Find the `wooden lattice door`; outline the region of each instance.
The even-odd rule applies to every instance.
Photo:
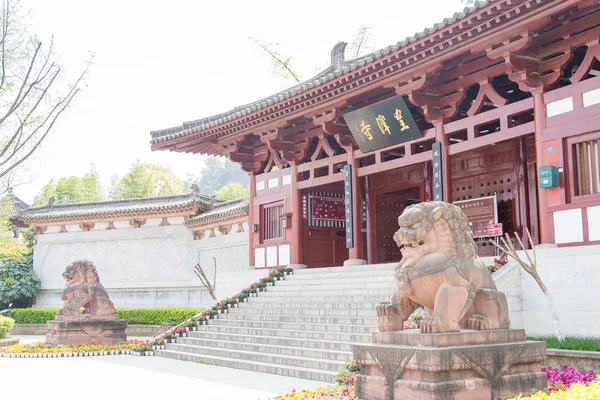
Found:
[[[376,235],[377,257],[377,262],[381,263],[398,262],[401,258],[400,250],[393,239],[393,235],[398,229],[398,218],[404,210],[406,206],[407,200],[406,196],[395,194],[381,194],[376,196]]]

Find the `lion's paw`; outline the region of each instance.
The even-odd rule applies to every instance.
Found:
[[[487,330],[489,325],[487,316],[483,315],[473,315],[472,317],[468,319],[468,329],[473,330]]]
[[[436,333],[442,333],[448,330],[442,319],[438,316],[434,314],[434,315],[424,317],[420,322],[420,327],[421,333],[429,333],[427,334]]]

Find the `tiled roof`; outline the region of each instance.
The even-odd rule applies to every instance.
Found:
[[[10,193],[6,195],[11,197],[11,203],[12,201],[11,207],[8,211],[7,209],[7,213],[10,217],[14,217],[16,216],[21,212],[31,207],[26,203],[10,192]]]
[[[477,1],[473,7],[467,7],[461,12],[457,12],[453,16],[442,21],[395,44],[356,59],[343,61],[343,51],[345,46],[336,45],[332,53],[332,64],[325,70],[312,78],[293,87],[268,97],[233,109],[227,112],[194,121],[185,122],[180,126],[151,132],[151,144],[162,142],[196,133],[225,123],[244,116],[304,92],[374,61],[413,42],[426,36],[431,35],[451,24],[466,17],[470,14],[498,0]],[[335,59],[336,51],[341,51],[341,58]]]
[[[239,218],[247,217],[248,214],[249,198],[243,198],[216,204],[211,210],[189,219],[186,221],[185,225],[190,228],[231,220]]]
[[[209,209],[213,199],[193,192],[189,194],[157,197],[132,199],[61,205],[49,205],[41,207],[30,208],[20,213],[19,218],[27,223],[44,222],[54,222],[96,218],[131,217],[154,214],[164,214],[189,210],[191,214],[195,214],[199,211]]]

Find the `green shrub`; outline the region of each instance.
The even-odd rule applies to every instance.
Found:
[[[10,317],[14,319],[15,323],[20,324],[45,324],[49,320],[53,320],[58,309],[52,308],[16,308],[11,310]]]
[[[12,318],[5,317],[0,315],[0,339],[3,339],[9,336],[11,332],[15,322]]]
[[[4,249],[0,251],[0,308],[5,308],[12,303],[13,307],[25,307],[31,304],[30,299],[36,294],[39,289],[41,284],[39,279],[35,274],[33,270],[32,254],[31,249],[23,247],[18,247],[11,249]]]
[[[547,336],[545,337],[528,337],[527,340],[540,341],[545,341],[548,349],[549,348],[567,350],[592,351],[600,352],[600,338],[586,337],[566,337],[563,343],[560,343],[557,337],[553,336]]]
[[[174,318],[176,324],[183,322],[186,318],[200,313],[204,309],[196,308],[161,308],[135,309],[117,308],[116,310],[121,319],[125,319],[130,324],[159,325],[164,322],[171,322],[171,318]],[[49,320],[54,320],[57,309],[51,308],[27,308],[25,309],[12,309],[10,315],[18,324],[44,324]]]
[[[121,319],[125,319],[129,324],[158,325],[164,322],[170,322],[171,318],[175,319],[174,323],[178,324],[182,322],[186,319],[203,311],[205,309],[197,308],[161,308],[139,309],[133,309],[117,308],[117,313]]]

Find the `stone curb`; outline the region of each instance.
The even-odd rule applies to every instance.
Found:
[[[131,351],[132,350],[118,350],[104,351],[82,352],[76,353],[72,352],[52,353],[0,353],[0,357],[5,358],[58,358],[81,357],[101,356],[120,355],[140,355],[153,356],[156,351],[165,349],[166,345],[161,345],[159,346],[154,346],[154,350],[146,353],[152,353],[150,354],[143,354]]]

